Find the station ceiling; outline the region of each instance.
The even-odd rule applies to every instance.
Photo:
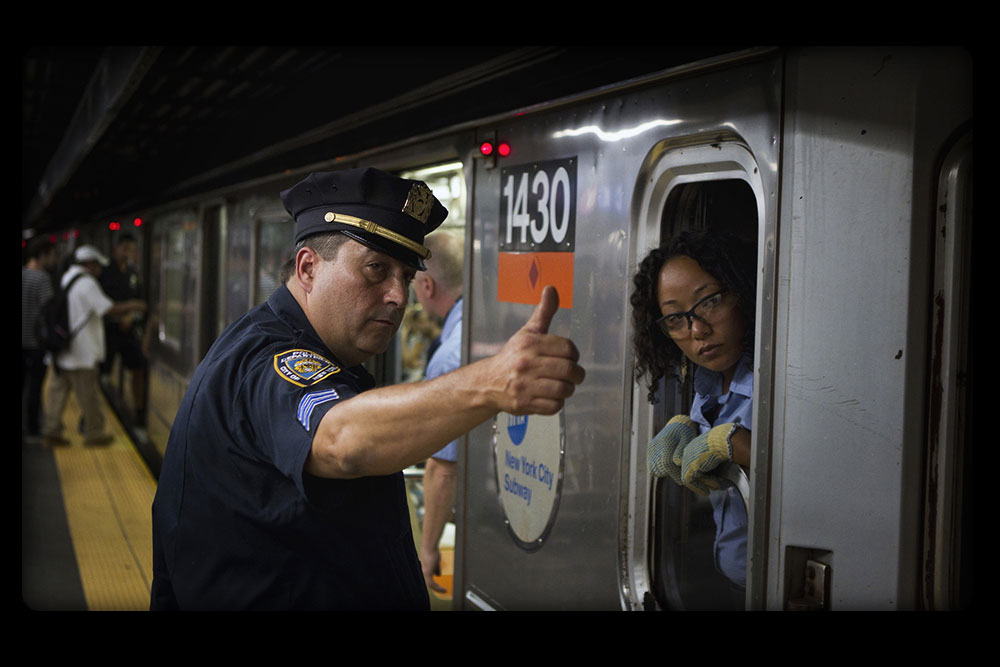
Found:
[[[539,46],[435,47],[353,46],[343,47],[233,46],[112,47],[27,47],[22,54],[22,232],[59,230],[168,200],[328,160],[470,120],[529,106],[737,49],[729,46],[650,48]]]

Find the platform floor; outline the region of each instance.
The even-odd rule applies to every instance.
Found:
[[[152,574],[152,532],[150,511],[157,483],[125,429],[105,400],[104,408],[113,442],[101,447],[85,446],[78,429],[80,410],[72,393],[64,415],[64,434],[71,443],[67,446],[52,447],[23,442],[21,447],[22,601],[26,611],[148,611]],[[451,607],[453,535],[442,544],[443,576],[437,581],[448,589],[445,594],[430,593],[432,611],[448,611]],[[411,506],[415,537],[419,545],[419,526]]]
[[[71,443],[67,446],[47,448],[35,443],[22,443],[22,599],[26,609],[40,611],[136,611],[148,609],[152,570],[152,538],[150,509],[157,484],[118,420],[105,404],[109,430],[115,438],[111,444],[99,447],[85,447],[76,427],[81,413],[72,394],[64,415],[65,434]]]

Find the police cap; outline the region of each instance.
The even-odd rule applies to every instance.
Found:
[[[424,236],[440,226],[448,213],[424,182],[400,178],[374,168],[362,168],[330,172],[316,172],[280,194],[283,204],[296,221],[296,243],[310,235],[324,232],[339,231],[361,243],[391,256],[419,269],[425,269],[423,261],[430,257],[430,250],[423,246]]]

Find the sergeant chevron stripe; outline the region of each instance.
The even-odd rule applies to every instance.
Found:
[[[299,403],[297,417],[304,428],[308,431],[310,422],[311,415],[315,408],[323,403],[339,399],[339,395],[336,390],[331,389],[325,391],[306,394]]]

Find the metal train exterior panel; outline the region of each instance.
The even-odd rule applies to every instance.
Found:
[[[460,562],[468,589],[488,606],[507,609],[612,608],[633,603],[615,573],[645,565],[623,563],[625,518],[639,508],[623,507],[621,499],[636,496],[645,503],[645,479],[629,476],[645,468],[644,447],[636,450],[631,432],[632,379],[630,370],[628,294],[637,256],[658,239],[663,199],[675,173],[716,178],[735,172],[752,179],[756,188],[776,192],[780,77],[779,61],[767,59],[669,80],[655,86],[627,89],[577,105],[510,121],[495,128],[496,136],[516,147],[510,163],[525,164],[572,158],[576,164],[576,202],[572,305],[555,318],[556,333],[570,336],[579,347],[589,377],[563,411],[564,445],[561,492],[550,532],[541,548],[529,551],[512,538],[503,502],[503,477],[493,445],[493,433],[506,427],[504,416],[472,433],[466,455],[464,518],[461,525],[465,558]],[[504,196],[503,172],[477,164],[475,234],[480,249],[473,257],[473,276],[482,277],[481,289],[474,285],[472,313],[473,359],[501,344],[530,312],[530,305],[498,301],[499,281],[531,280],[529,276],[503,272],[500,266],[501,247],[510,230],[499,226]],[[764,171],[737,164],[734,159],[763,165]]]
[[[957,563],[971,536],[963,515],[967,357],[971,197],[972,66],[965,52],[941,49],[758,49],[700,63],[359,155],[153,211],[145,242],[158,333],[152,360],[150,434],[166,430],[196,360],[232,316],[266,297],[275,263],[290,248],[291,228],[276,194],[307,171],[368,164],[396,172],[450,162],[466,243],[464,361],[474,361],[493,353],[524,323],[543,284],[557,284],[562,305],[551,330],[575,340],[588,378],[557,416],[516,418],[503,414],[468,433],[460,459],[454,599],[455,609],[900,609],[956,607],[968,585]],[[654,405],[633,377],[629,301],[632,274],[645,253],[679,228],[694,226],[730,230],[757,245],[757,281],[753,459],[748,473],[749,553],[746,591],[724,586],[705,564],[705,502],[648,477],[645,445],[670,416],[688,409],[689,387],[674,380],[662,382]],[[405,335],[399,347],[375,364],[383,382],[405,377]],[[484,142],[509,143],[511,155],[482,157],[477,146]],[[809,578],[819,574],[821,590],[809,590]]]

